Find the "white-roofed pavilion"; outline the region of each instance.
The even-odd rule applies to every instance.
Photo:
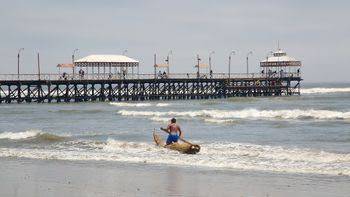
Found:
[[[134,75],[134,68],[137,68],[137,72],[139,72],[139,61],[136,60],[132,58],[122,55],[90,55],[74,61],[74,65],[75,67],[79,67],[80,69],[85,68],[88,75],[89,71],[89,67],[90,69],[92,74],[95,74],[95,69],[97,69],[97,72],[98,76],[102,75],[106,75],[106,74],[111,78],[117,77],[118,78],[121,76],[125,77],[127,75],[131,72],[132,76]],[[111,70],[114,69],[114,72]]]
[[[267,56],[266,59],[262,60],[260,63],[260,67],[262,67],[263,68],[265,73],[269,76],[276,74],[280,75],[280,77],[284,77],[287,75],[285,74],[292,75],[296,74],[299,75],[300,73],[300,69],[302,65],[301,61],[287,55],[287,53],[280,49],[276,50],[278,51],[272,53],[272,56]]]

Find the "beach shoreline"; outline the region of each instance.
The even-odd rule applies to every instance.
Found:
[[[0,196],[114,196],[265,196],[329,196],[344,197],[348,195],[350,191],[348,184],[350,177],[344,176],[333,176],[286,174],[239,171],[211,170],[159,165],[122,163],[118,162],[98,162],[70,161],[48,160],[38,160],[19,158],[0,158],[0,182],[2,183],[0,187]]]

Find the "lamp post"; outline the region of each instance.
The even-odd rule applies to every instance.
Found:
[[[172,51],[171,49],[168,53],[166,60],[165,59],[167,66],[167,72],[168,76],[170,76],[170,72],[169,74],[170,70],[169,68],[170,66],[170,55],[172,55]]]
[[[156,56],[156,52],[154,55],[154,78],[157,79],[157,64],[156,61],[157,63]]]
[[[212,54],[215,54],[215,51],[211,51],[209,54],[209,72],[211,73],[212,70],[211,57]]]
[[[40,56],[38,51],[37,54],[37,61],[38,75],[38,80],[41,80],[41,76],[40,65]]]
[[[122,53],[122,55],[126,55],[126,54],[128,51],[126,48]]]
[[[228,74],[230,80],[231,70],[231,59],[232,55],[235,55],[236,53],[236,51],[231,51],[229,55],[229,61]]]
[[[75,58],[75,53],[80,49],[74,49],[72,55],[72,60],[73,68],[72,66],[73,74],[73,79],[75,75],[75,68],[74,64]]]
[[[200,78],[200,63],[201,59],[197,53],[197,78]]]
[[[120,69],[122,73],[123,73],[127,74],[126,70],[128,69],[126,68],[121,67]],[[124,51],[123,49],[122,55],[125,56],[128,51],[126,48]],[[133,71],[132,70],[132,72],[133,72]]]
[[[246,66],[247,78],[249,74],[249,55],[252,55],[253,53],[254,52],[250,51],[247,53],[246,60]]]
[[[17,73],[18,77],[17,75],[18,79],[19,81],[20,79],[20,54],[22,50],[23,52],[24,48],[20,48],[18,51],[17,60]]]

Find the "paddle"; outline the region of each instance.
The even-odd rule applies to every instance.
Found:
[[[190,145],[195,145],[191,143],[184,139],[180,136],[179,135],[179,139],[184,142],[189,144]],[[168,131],[168,130],[161,127],[160,129],[165,132],[169,134],[171,133]]]

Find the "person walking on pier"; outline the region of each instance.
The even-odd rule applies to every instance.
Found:
[[[67,80],[68,78],[68,74],[65,72],[63,72],[62,76],[64,80]]]
[[[122,73],[123,77],[123,79],[126,79],[126,70],[123,69]]]
[[[176,120],[177,119],[173,118],[171,119],[171,123],[168,125],[166,129],[162,127],[161,126],[161,130],[165,131],[169,133],[166,143],[166,145],[171,145],[169,144],[175,143],[181,138],[183,137],[183,133],[180,127],[176,122]]]
[[[81,68],[79,71],[79,75],[82,80],[84,76],[84,72]]]
[[[284,72],[282,68],[280,71],[280,78],[283,78],[284,76]]]

